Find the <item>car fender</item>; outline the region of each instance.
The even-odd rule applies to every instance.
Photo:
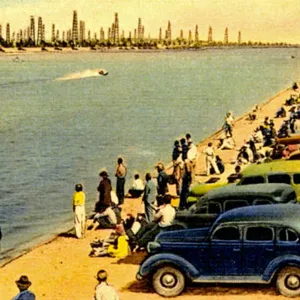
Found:
[[[188,229],[187,223],[186,225],[184,222],[176,221],[176,219],[170,227],[169,225],[169,230],[177,230]]]
[[[277,271],[278,271],[284,267],[289,266],[296,266],[300,267],[300,256],[295,255],[291,255],[287,254],[288,255],[285,255],[278,257],[271,261],[265,270],[263,274],[262,279],[266,281],[270,281]]]
[[[156,270],[160,267],[166,265],[172,266],[179,269],[179,270],[183,272],[184,276],[185,276],[190,279],[197,277],[199,273],[197,269],[189,262],[183,258],[179,256],[174,254],[164,253],[159,253],[161,254],[156,254],[150,257],[144,261],[140,267],[139,271],[139,275],[143,277],[146,277],[152,274]]]

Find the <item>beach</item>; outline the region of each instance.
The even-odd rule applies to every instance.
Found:
[[[38,299],[48,299],[52,300],[59,299],[67,300],[80,299],[92,299],[97,282],[95,278],[98,269],[106,269],[109,275],[108,280],[118,291],[120,299],[162,299],[152,289],[147,282],[138,282],[135,278],[139,265],[145,254],[141,253],[134,253],[124,259],[108,258],[109,257],[93,258],[88,256],[91,249],[89,244],[96,238],[102,238],[110,234],[110,230],[87,230],[85,239],[75,239],[71,233],[64,233],[47,243],[36,247],[27,253],[11,261],[0,268],[0,293],[1,299],[11,299],[18,292],[15,282],[22,274],[27,275],[32,283],[31,289],[36,295]],[[236,118],[233,130],[234,138],[237,146],[235,150],[222,150],[216,151],[226,164],[225,172],[221,176],[221,180],[225,180],[228,175],[234,171],[232,162],[236,157],[239,149],[267,116],[273,119],[277,110],[291,94],[291,89],[285,89],[263,103],[258,105],[257,118],[253,121],[248,120],[248,112],[241,116]],[[276,292],[275,286],[252,285],[203,285],[190,287],[181,295],[177,299],[233,299],[273,299],[285,299]],[[202,152],[210,140],[216,147],[224,132],[220,130],[200,142],[193,140],[198,146],[199,153],[196,168],[196,178],[198,182],[204,182],[209,178],[204,173],[204,156]],[[122,212],[124,217],[129,211],[135,214],[142,211],[141,199],[125,199]],[[275,127],[278,128],[283,119],[274,119]]]

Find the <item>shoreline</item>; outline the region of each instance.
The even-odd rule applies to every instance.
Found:
[[[87,53],[150,53],[154,53],[181,52],[185,51],[196,52],[200,52],[214,50],[234,50],[257,49],[299,49],[300,45],[273,45],[275,46],[267,45],[253,45],[249,46],[239,45],[222,45],[218,46],[205,46],[196,48],[194,47],[187,48],[182,47],[166,48],[158,48],[150,49],[136,48],[138,47],[130,48],[123,47],[99,48],[92,49],[89,47],[80,47],[74,50],[70,47],[61,47],[60,50],[56,49],[53,47],[45,47],[46,50],[42,50],[41,47],[35,47],[23,48],[23,50],[19,50],[15,47],[3,48],[5,47],[0,48],[5,51],[0,51],[0,57],[11,56],[19,56],[35,54],[67,54],[74,53],[72,54]]]
[[[86,239],[78,240],[70,236],[73,229],[70,229],[54,236],[45,242],[34,246],[18,256],[11,259],[0,266],[0,274],[4,284],[0,286],[0,294],[7,299],[11,298],[17,292],[14,282],[21,274],[27,274],[33,283],[32,288],[38,298],[47,299],[91,299],[96,282],[92,279],[100,267],[107,268],[109,273],[109,280],[118,290],[121,299],[137,300],[142,299],[161,299],[146,286],[135,282],[135,274],[141,257],[136,253],[122,260],[111,258],[88,258],[89,244],[95,237],[103,237],[108,235],[109,230],[87,231]],[[239,147],[257,125],[261,123],[266,115],[273,117],[276,110],[291,92],[291,88],[285,88],[259,104],[260,109],[254,122],[246,120],[248,115],[251,111],[246,112],[235,119],[234,132],[236,143]],[[225,172],[222,176],[223,180],[231,171],[230,160],[236,155],[236,150],[222,150],[218,152],[227,164]],[[122,213],[141,211],[140,199],[130,199],[126,198]],[[210,140],[214,142],[222,135],[223,130],[219,129],[197,143],[199,154]],[[209,178],[203,175],[204,160],[202,155],[198,155],[196,174],[198,182],[202,182]],[[185,293],[177,299],[183,299],[188,296],[197,299],[200,295]],[[276,128],[283,119],[274,119]],[[240,298],[246,300],[248,296],[241,293]],[[56,292],[51,290],[55,287],[59,287]],[[210,298],[204,293],[203,298]],[[46,268],[48,275],[44,275]],[[138,289],[145,289],[146,293],[142,291]],[[228,300],[232,297],[229,293]],[[279,297],[271,293],[271,296]]]

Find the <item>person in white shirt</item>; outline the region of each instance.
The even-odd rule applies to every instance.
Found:
[[[108,285],[107,280],[107,272],[104,270],[99,270],[97,274],[97,279],[99,283],[96,287],[95,295],[94,299],[97,300],[119,300],[119,298],[116,291],[113,286]]]
[[[132,198],[137,198],[141,196],[144,190],[144,184],[142,180],[140,179],[139,174],[135,174],[134,176],[134,180],[132,186],[132,187],[128,192]]]
[[[198,150],[197,152],[197,147],[193,142],[191,139],[188,143],[188,149],[189,149],[187,154],[187,158],[190,162],[191,168],[191,177],[192,183],[195,182],[195,174],[196,166],[197,156]]]
[[[210,174],[210,169],[212,166],[215,172],[215,173],[219,175],[220,173],[220,172],[216,163],[216,158],[215,153],[213,148],[213,144],[210,142],[209,141],[208,146],[204,151],[206,162],[206,175],[209,176]]]
[[[175,208],[171,206],[171,195],[167,194],[162,198],[163,203],[158,209],[154,216],[153,215],[154,221],[147,224],[147,225],[140,229],[136,236],[137,240],[137,244],[139,248],[143,248],[147,246],[148,242],[153,241],[158,233],[159,233],[164,229],[172,225],[175,218],[176,212]]]

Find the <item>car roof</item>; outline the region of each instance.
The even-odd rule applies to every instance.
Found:
[[[223,223],[234,222],[240,222],[259,223],[257,224],[264,223],[279,224],[285,226],[291,227],[295,229],[300,233],[300,224],[299,220],[300,212],[300,204],[282,204],[274,205],[264,205],[243,207],[230,210],[220,215],[215,222],[213,226],[214,227]]]
[[[264,183],[262,184],[236,185],[229,185],[213,189],[206,193],[202,198],[205,201],[210,201],[222,198],[236,196],[236,197],[248,195],[254,195],[258,196],[271,197],[275,200],[282,196],[282,194],[287,195],[294,191],[293,187],[287,184],[281,183]]]
[[[241,173],[242,177],[247,176],[251,176],[260,175],[273,172],[284,173],[288,173],[295,172],[300,173],[300,161],[279,160],[274,161],[266,163],[258,164],[253,164],[244,169]]]

